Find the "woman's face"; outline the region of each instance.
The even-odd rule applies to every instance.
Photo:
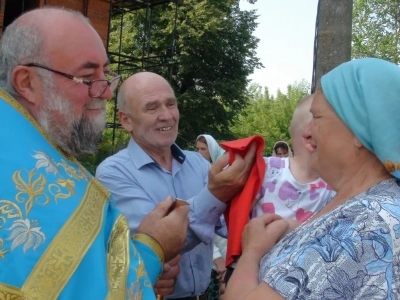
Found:
[[[336,114],[321,92],[316,92],[310,111],[311,111],[313,118],[303,132],[303,136],[307,150],[311,153],[310,168],[322,175],[328,172],[334,173],[334,170],[351,163],[352,156],[355,152],[355,136],[341,120]]]
[[[196,152],[198,152],[207,160],[211,162],[211,159],[209,151],[207,144],[203,143],[199,141],[197,141],[196,144]]]
[[[289,155],[288,151],[284,148],[282,147],[278,147],[276,150],[276,156],[279,157],[288,157]]]

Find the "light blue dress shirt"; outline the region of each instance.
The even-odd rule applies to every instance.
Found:
[[[212,241],[216,224],[220,224],[219,220],[220,216],[227,206],[213,196],[207,188],[209,164],[201,155],[195,152],[182,150],[175,144],[171,148],[173,158],[172,173],[163,168],[156,162],[131,138],[127,148],[108,158],[99,165],[96,172],[96,176],[112,193],[118,207],[128,220],[131,234],[134,234],[143,218],[161,201],[169,195],[187,200],[191,208],[189,213],[190,225],[180,264],[180,271],[176,283],[174,293],[166,298],[178,298],[199,295],[205,291],[209,284],[212,265],[213,245]]]

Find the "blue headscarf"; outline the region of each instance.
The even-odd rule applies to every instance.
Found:
[[[365,147],[375,154],[393,176],[400,178],[400,68],[396,65],[384,60],[372,58],[364,58],[347,62],[335,68],[321,78],[321,84],[324,95],[339,117],[355,135]]]

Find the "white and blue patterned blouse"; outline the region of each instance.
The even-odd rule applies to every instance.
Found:
[[[332,211],[310,222],[304,223],[286,236],[262,259],[260,266],[259,280],[267,283],[281,295],[287,299],[400,299],[400,187],[395,179],[385,180],[361,194],[354,197]]]

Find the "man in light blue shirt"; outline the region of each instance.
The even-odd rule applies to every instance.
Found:
[[[254,149],[244,159],[238,156],[228,168],[224,168],[228,163],[227,155],[222,157],[210,168],[210,164],[198,153],[181,150],[175,143],[178,134],[179,112],[175,95],[169,83],[159,75],[143,71],[128,78],[121,87],[118,96],[119,119],[123,127],[132,135],[127,148],[108,158],[98,166],[96,176],[112,193],[116,201],[116,205],[128,219],[131,234],[135,233],[142,219],[163,199],[169,195],[186,200],[190,205],[190,225],[179,265],[180,271],[175,284],[175,289],[168,299],[206,299],[205,292],[209,284],[213,250],[212,241],[215,229],[221,215],[226,207],[226,203],[242,189],[246,181],[253,163]],[[156,292],[166,295],[173,290],[163,289],[168,286],[167,282],[172,280],[167,271],[156,284]]]

